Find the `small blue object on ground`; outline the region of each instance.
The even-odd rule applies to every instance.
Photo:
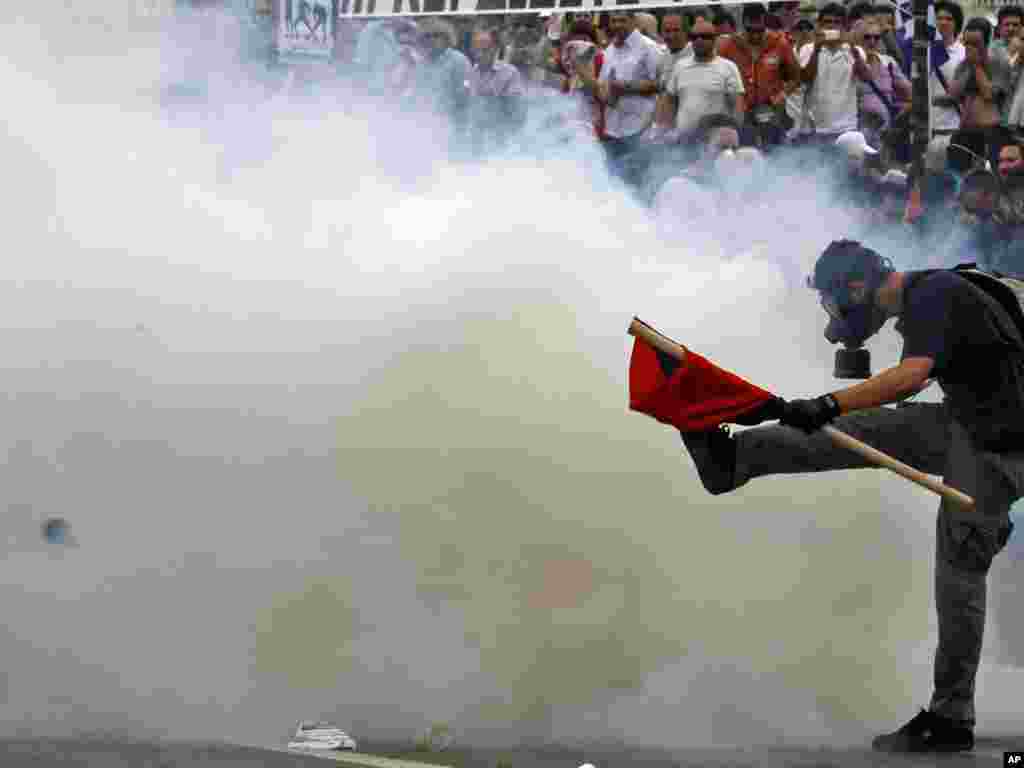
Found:
[[[63,545],[69,543],[69,527],[67,521],[61,518],[50,518],[43,523],[43,536],[48,543],[56,545]]]

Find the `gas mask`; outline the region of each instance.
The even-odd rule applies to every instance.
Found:
[[[873,302],[873,295],[869,297],[867,303],[841,305],[833,297],[822,295],[822,305],[830,317],[824,333],[826,339],[833,344],[843,343],[843,347],[836,351],[835,359],[834,376],[840,379],[866,379],[871,377],[870,352],[863,347],[864,342],[878,331],[887,320],[887,315]]]
[[[834,377],[842,379],[866,379],[871,377],[870,352],[862,347],[865,341],[879,331],[888,319],[888,314],[876,304],[877,291],[893,270],[890,262],[855,241],[835,241],[823,254],[815,268],[815,275],[808,279],[809,286],[819,291],[822,306],[830,318],[823,334],[830,343],[843,345],[836,351]],[[858,280],[864,283],[864,297],[855,301],[848,283]]]

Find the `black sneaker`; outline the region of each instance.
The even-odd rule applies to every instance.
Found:
[[[948,752],[971,751],[974,746],[974,737],[972,728],[923,709],[919,714],[896,732],[879,736],[873,740],[872,747],[875,751],[916,753],[929,752]]]
[[[714,495],[722,494],[735,489],[736,447],[735,442],[727,427],[721,426],[711,430],[699,432],[681,432],[682,439],[696,466],[700,479],[708,492]]]

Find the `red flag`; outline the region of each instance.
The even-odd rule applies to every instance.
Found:
[[[655,348],[638,336],[634,342],[630,363],[629,389],[631,410],[647,414],[660,421],[687,432],[708,430],[725,423],[750,425],[778,418],[781,401],[770,393],[715,365],[705,358],[687,349],[683,363]]]

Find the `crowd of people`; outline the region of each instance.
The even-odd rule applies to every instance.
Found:
[[[972,262],[1006,273],[1024,272],[1024,7],[1004,4],[994,16],[965,19],[963,8],[951,0],[934,3],[937,36],[929,53],[929,140],[923,177],[912,174],[910,46],[900,14],[889,4],[826,2],[813,9],[788,1],[742,4],[734,14],[720,6],[562,14],[543,13],[338,19],[329,73],[361,96],[349,103],[426,114],[443,127],[437,141],[456,158],[479,158],[543,146],[586,145],[659,219],[687,227],[727,200],[731,214],[755,180],[782,168],[804,171],[827,182],[821,192],[868,230],[917,249],[914,264],[937,267]]]
[[[902,21],[891,5],[827,3],[812,18],[794,2],[742,5],[737,18],[721,7],[593,14],[391,18],[341,22],[334,64],[375,98],[428,108],[448,120],[452,145],[477,156],[505,149],[523,136],[526,123],[542,114],[544,132],[565,142],[591,142],[603,149],[609,168],[660,214],[671,216],[685,199],[706,199],[726,176],[742,176],[780,158],[817,168],[831,163],[842,203],[862,213],[871,226],[891,227],[926,244],[936,266],[971,261],[1010,273],[1024,272],[1024,83],[1019,76],[1024,62],[1024,9],[1002,6],[995,19],[965,18],[957,3],[942,0],[934,5],[940,40],[931,46],[930,135],[925,177],[916,183],[911,180],[909,45],[900,33]]]

